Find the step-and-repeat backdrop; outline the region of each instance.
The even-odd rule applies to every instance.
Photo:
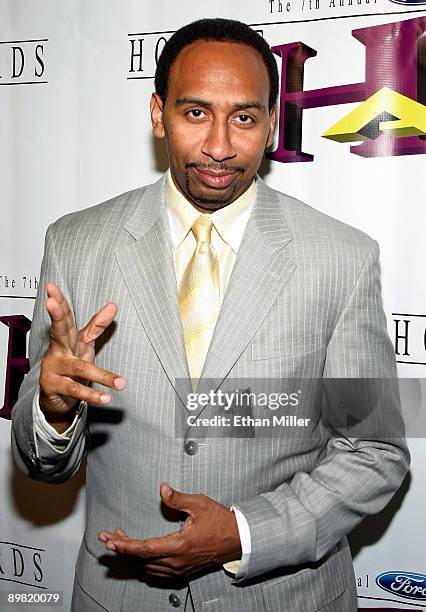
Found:
[[[122,192],[153,181],[167,168],[165,151],[150,135],[149,105],[156,61],[166,40],[176,28],[198,18],[219,16],[243,20],[261,33],[273,48],[281,74],[280,117],[275,143],[262,168],[262,176],[272,186],[297,197],[324,212],[361,229],[380,242],[384,304],[398,364],[404,408],[408,416],[412,471],[386,511],[363,522],[351,536],[361,608],[416,610],[426,607],[426,566],[424,525],[426,494],[424,486],[425,448],[421,424],[425,417],[426,331],[425,221],[426,119],[426,3],[413,0],[218,0],[214,3],[120,0],[0,0],[0,384],[0,592],[64,592],[62,610],[69,610],[74,564],[84,524],[84,466],[70,483],[51,486],[26,479],[13,464],[10,448],[10,414],[27,367],[27,347],[46,226],[67,212],[91,206]],[[25,603],[12,609],[29,610]]]

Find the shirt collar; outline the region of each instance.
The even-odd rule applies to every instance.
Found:
[[[229,205],[212,213],[211,216],[214,226],[221,237],[232,249],[236,254],[240,245],[246,225],[254,203],[256,191],[256,182],[254,179],[250,186],[242,195]],[[174,249],[178,248],[187,235],[195,221],[201,213],[193,206],[177,188],[172,178],[170,170],[168,170],[165,186],[165,200],[169,217],[172,242]]]

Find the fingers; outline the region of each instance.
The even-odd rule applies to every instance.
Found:
[[[76,334],[74,319],[68,303],[61,291],[54,283],[49,282],[46,286],[48,297],[45,303],[46,308],[51,319],[50,337],[52,342],[68,350],[72,350],[72,343],[73,339],[71,336],[72,333]]]
[[[146,573],[152,576],[163,578],[169,578],[179,576],[180,572],[176,569],[166,564],[162,563],[158,561],[154,564],[144,564],[143,568]]]
[[[94,362],[94,341],[111,323],[117,312],[117,307],[114,303],[107,304],[96,313],[82,331],[78,332],[70,306],[59,287],[52,281],[45,286],[48,296],[45,303],[51,320],[49,349],[42,361],[39,381],[40,385],[40,406],[53,423],[54,415],[70,413],[76,404],[70,400],[86,401],[92,404],[108,404],[111,400],[111,394],[102,390],[89,387],[86,383],[97,383],[115,390],[122,390],[126,385],[125,378],[96,366]]]
[[[182,548],[182,543],[180,533],[172,533],[174,534],[158,538],[150,538],[146,540],[133,540],[115,536],[107,540],[106,547],[111,550],[124,554],[128,554],[138,556],[144,559],[152,559],[172,556],[180,553]]]
[[[168,573],[166,573],[158,571],[150,571],[146,573],[149,573],[152,577],[161,578],[169,578],[173,576],[175,575],[172,572]],[[146,570],[146,566],[144,569]]]
[[[62,397],[72,398],[75,400],[84,401],[93,404],[106,404],[112,401],[111,395],[107,392],[92,388],[72,380],[62,377],[57,377],[55,388],[55,394]],[[52,397],[54,394],[50,394]]]
[[[126,533],[121,528],[117,528],[113,532],[103,531],[99,532],[98,537],[98,539],[104,542],[107,542],[108,540],[113,538],[119,536],[125,539],[129,540],[129,539]]]
[[[123,377],[99,367],[92,363],[79,358],[68,358],[63,361],[63,365],[61,369],[61,375],[74,379],[79,379],[100,384],[114,389],[121,390],[126,386],[126,379]]]
[[[117,528],[116,530],[115,528],[114,534],[120,535],[119,536],[124,538],[129,539],[126,533],[121,528]]]
[[[72,314],[69,305],[60,288],[56,284],[52,282],[48,282],[46,285],[46,290],[48,297],[53,299],[57,301],[63,308],[66,315]]]
[[[45,410],[56,412],[57,403],[56,398],[50,406],[50,399],[60,397],[89,402],[93,404],[108,404],[111,400],[111,394],[101,389],[90,387],[84,383],[91,382],[98,383],[115,390],[122,390],[126,385],[125,378],[98,367],[92,363],[76,357],[59,355],[49,352],[42,361],[39,382],[44,398]]]
[[[109,303],[103,306],[90,320],[84,328],[78,332],[76,328],[74,318],[68,302],[59,287],[54,282],[49,282],[46,286],[48,297],[45,303],[48,312],[52,322],[50,333],[52,341],[67,349],[72,350],[74,338],[70,334],[78,334],[78,340],[87,343],[92,343],[98,338],[113,321],[117,313],[117,305],[113,303]]]
[[[106,549],[117,553],[136,556],[142,560],[144,564],[144,571],[150,575],[165,578],[182,575],[186,573],[187,563],[182,556],[186,547],[179,531],[175,533],[159,538],[151,538],[144,540],[133,540],[128,537],[122,529],[116,529],[114,532],[102,531],[98,534],[98,538],[105,543]]]
[[[113,303],[108,303],[101,308],[90,320],[84,328],[79,331],[79,340],[85,343],[90,343],[97,339],[113,321],[117,313],[117,306]]]

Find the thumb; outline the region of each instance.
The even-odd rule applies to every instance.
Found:
[[[165,482],[160,485],[160,495],[162,500],[168,507],[183,511],[188,512],[188,499],[190,496],[184,493],[178,491],[174,489],[166,482]]]

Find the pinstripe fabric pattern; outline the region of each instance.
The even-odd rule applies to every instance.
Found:
[[[191,393],[164,197],[164,178],[154,185],[124,194],[104,204],[65,216],[49,227],[30,341],[30,369],[13,412],[12,445],[17,462],[26,473],[41,480],[60,482],[73,475],[87,449],[87,525],[76,568],[80,587],[108,611],[162,611],[170,608],[168,598],[171,591],[185,601],[187,580],[170,585],[145,582],[136,563],[117,561],[96,538],[99,530],[121,527],[136,539],[166,534],[178,529],[178,518],[163,515],[159,507],[159,483],[166,480],[179,490],[204,493],[226,505],[234,504],[247,517],[253,542],[248,574],[237,581],[217,567],[191,578],[190,585],[195,612],[356,611],[356,593],[351,556],[345,535],[367,514],[376,513],[389,501],[408,469],[409,454],[403,439],[366,439],[331,436],[320,427],[310,436],[257,434],[253,438],[197,437],[198,453],[189,456],[183,443],[196,435],[183,418],[175,423],[175,401],[180,415],[185,409],[185,394]],[[209,388],[208,379],[231,389],[235,380],[270,381],[271,386],[292,378],[383,376],[391,380],[396,376],[394,356],[381,304],[377,244],[366,235],[270,188],[258,179],[256,201],[237,256],[204,365],[198,392]],[[43,286],[48,279],[58,283],[72,306],[79,327],[107,301],[118,303],[118,317],[96,354],[99,366],[128,376],[127,389],[113,395],[112,405],[104,408],[89,407],[66,450],[61,453],[34,437],[31,406],[38,380],[40,360],[47,347],[49,321],[43,305]],[[387,419],[398,413],[398,402],[390,383],[380,408]]]

